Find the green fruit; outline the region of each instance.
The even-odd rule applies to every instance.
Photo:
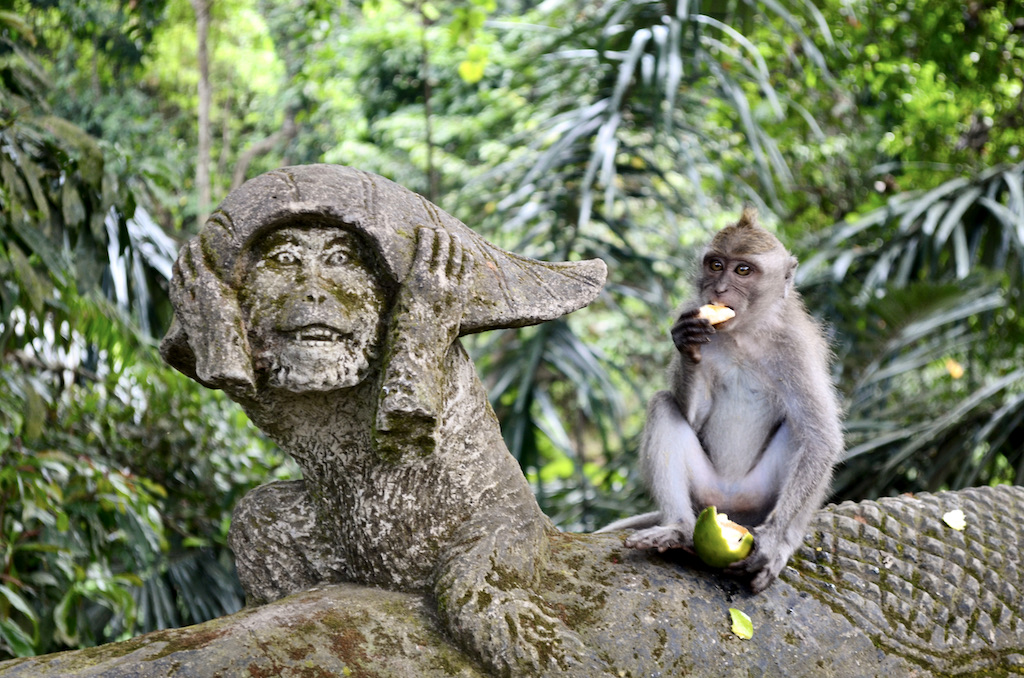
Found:
[[[695,550],[700,558],[707,564],[714,567],[723,567],[743,559],[749,555],[753,546],[753,535],[744,527],[729,520],[726,514],[718,514],[715,506],[709,506],[702,511],[697,520],[693,538]]]

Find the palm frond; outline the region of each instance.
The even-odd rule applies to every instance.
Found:
[[[1024,164],[992,167],[974,176],[952,178],[929,190],[899,194],[882,207],[839,225],[818,237],[818,248],[801,269],[801,282],[809,300],[823,315],[835,319],[842,383],[847,384],[847,451],[845,468],[838,473],[836,487],[839,497],[858,497],[897,492],[961,487],[967,483],[1013,482],[1024,477],[1024,459],[1018,444],[1024,433],[1024,372],[1017,367],[1022,357],[1022,301],[1019,291],[1024,271]]]

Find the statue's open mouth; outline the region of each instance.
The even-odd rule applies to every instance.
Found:
[[[337,343],[343,341],[351,335],[326,325],[318,324],[314,324],[299,328],[288,333],[292,340],[307,343]]]

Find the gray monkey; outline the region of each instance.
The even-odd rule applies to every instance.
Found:
[[[810,316],[793,283],[798,262],[774,236],[757,224],[754,210],[745,210],[739,222],[718,232],[703,255],[696,299],[684,307],[670,333],[678,351],[669,368],[670,389],[656,393],[649,403],[640,454],[644,477],[660,511],[612,523],[601,531],[637,527],[624,543],[636,549],[692,549],[696,515],[710,504],[753,531],[756,546],[750,556],[726,569],[733,574],[750,577],[751,590],[759,593],[773,582],[801,542],[807,525],[827,494],[833,468],[844,450],[840,409],[829,371],[831,354],[821,326]],[[700,304],[723,304],[735,311],[735,317],[715,326],[699,315]]]

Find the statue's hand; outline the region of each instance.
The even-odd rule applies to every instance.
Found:
[[[199,238],[193,238],[182,250],[174,265],[169,292],[176,309],[176,317],[184,329],[195,358],[195,376],[203,383],[215,388],[221,388],[235,396],[250,393],[255,381],[250,356],[248,341],[243,328],[241,313],[235,294],[214,273],[205,263]]]
[[[436,432],[443,407],[446,384],[444,362],[449,349],[457,338],[472,279],[473,256],[465,251],[461,242],[442,229],[420,227],[417,232],[417,247],[412,267],[399,292],[385,356],[384,372],[376,419],[375,433],[376,449],[385,458],[396,459],[411,453],[430,454],[436,444]]]
[[[407,317],[397,317],[396,321],[414,323],[416,334],[424,340],[440,341],[446,347],[457,337],[469,291],[469,284],[472,279],[473,255],[465,250],[461,241],[443,229],[419,227],[417,231],[417,248],[412,266],[399,294],[399,311]]]

